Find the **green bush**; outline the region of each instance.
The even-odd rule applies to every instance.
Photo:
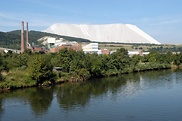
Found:
[[[1,72],[0,73],[0,80],[1,82],[3,78]]]
[[[12,71],[10,72],[5,76],[3,81],[1,82],[0,83],[0,87],[3,88],[13,89],[14,88],[21,88],[25,87],[34,86],[36,85],[36,81],[35,81],[30,78],[29,77],[29,73],[25,70],[15,70],[17,71]]]
[[[36,55],[31,59],[33,60],[30,60],[28,64],[28,68],[30,73],[30,77],[34,80],[35,80],[37,84],[41,84],[45,81],[47,80],[51,80],[51,78],[53,74],[53,67],[50,62],[49,58],[46,58],[46,56],[40,55]]]

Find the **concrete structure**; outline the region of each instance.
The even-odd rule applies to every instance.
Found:
[[[72,42],[64,41],[64,39],[62,38],[57,38],[45,36],[45,37],[40,38],[38,41],[41,41],[43,45],[47,46],[48,49],[53,48],[64,45],[65,44],[77,44],[77,42]]]
[[[47,39],[47,44],[48,48],[52,48],[64,45],[69,44],[71,44],[71,42],[69,42],[63,41],[63,38],[55,39],[57,38],[50,37],[48,38]],[[76,44],[77,44],[77,43],[76,42]]]
[[[26,48],[29,48],[29,44],[28,37],[29,39],[28,32],[28,21],[26,24]]]
[[[112,54],[116,52],[116,50],[112,50],[111,52],[110,50],[110,54]]]
[[[6,48],[0,48],[0,51],[7,53],[9,51],[11,51],[15,53],[20,54],[21,52],[21,50],[18,50]]]
[[[47,39],[47,46],[49,49],[55,47],[56,39],[51,37],[50,37],[48,38]]]
[[[31,51],[34,52],[46,52],[46,49],[44,47],[36,46],[31,46]]]
[[[45,52],[46,51],[44,47],[35,46],[31,46],[29,43],[28,38],[29,40],[28,29],[28,22],[26,22],[26,41],[25,43],[24,36],[24,21],[22,21],[21,37],[21,52],[22,54],[25,50],[26,49],[31,49],[32,52]]]
[[[128,55],[131,57],[134,55],[142,55],[142,50],[135,50],[133,51],[128,51]]]
[[[102,54],[106,54],[106,55],[110,54],[110,51],[108,49],[104,49],[102,48],[101,50]]]
[[[134,55],[138,55],[142,56],[147,55],[150,53],[148,52],[142,52],[142,50],[136,50],[134,51],[128,51],[129,58],[130,57],[132,57]]]
[[[142,52],[142,50],[134,50],[132,51],[128,51],[129,58],[130,57],[131,57],[135,55],[140,55],[141,56],[148,55],[150,53],[148,52]],[[118,50],[112,50],[114,51],[110,51],[110,55],[111,54],[117,51]]]
[[[21,34],[21,52],[22,54],[25,50],[24,35],[24,21],[22,21],[22,25]]]
[[[82,49],[84,52],[85,53],[98,53],[98,43],[90,43],[90,44],[83,46]]]
[[[142,55],[146,55],[150,54],[150,52],[142,52]]]
[[[24,36],[24,21],[22,21],[22,25],[21,34],[21,52],[22,54],[25,50],[26,49],[28,48],[31,49],[30,46],[29,42],[28,41],[28,21],[26,24],[26,41],[25,43]]]
[[[81,51],[82,49],[82,45],[80,44],[63,44],[60,46],[54,47],[49,49],[50,54],[51,53],[55,53],[58,52],[62,49],[67,48],[69,50]]]
[[[47,46],[47,49],[48,47],[50,53],[55,53],[60,51],[60,50],[65,48],[77,51],[81,51],[82,49],[82,48],[81,44],[76,43],[78,42],[72,41],[66,41],[62,38],[58,38],[60,39],[52,37],[46,37],[48,36],[41,38],[37,41],[41,41],[43,45]]]

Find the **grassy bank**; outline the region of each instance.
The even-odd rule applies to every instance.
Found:
[[[84,80],[80,78],[74,74],[69,73],[65,73],[63,72],[60,77],[59,73],[55,72],[54,73],[55,75],[53,80],[55,81],[47,80],[46,80],[41,84],[37,84],[37,82],[30,77],[30,74],[28,70],[23,70],[19,69],[21,70],[14,70],[7,72],[2,72],[2,81],[0,81],[0,92],[4,92],[4,91],[22,88],[25,88],[39,86],[48,86],[52,85],[57,84],[68,82],[75,82],[82,81]]]
[[[9,72],[4,72],[2,73],[3,79],[0,83],[0,88],[1,90],[8,89],[12,89],[23,88],[27,87],[36,86],[36,81],[32,80],[29,75],[29,73],[25,70],[13,70]]]
[[[37,85],[36,81],[31,79],[29,72],[27,70],[23,70],[19,69],[21,70],[13,70],[9,72],[4,72],[2,73],[3,77],[3,81],[0,81],[0,92],[4,92],[4,91],[22,88],[32,87],[37,86],[48,86],[50,85],[63,83],[68,82],[76,82],[85,81],[82,79],[77,75],[70,73],[61,73],[61,75],[60,77],[60,73],[55,73],[54,81],[53,82],[49,80],[45,81],[40,85]],[[175,66],[171,66],[172,69],[182,68],[182,63],[179,67]],[[155,68],[151,69],[144,69],[144,67],[141,71],[147,71],[156,70]],[[110,76],[116,76],[120,74],[114,74],[114,75],[110,73],[109,77]],[[130,71],[130,73],[135,73],[140,72],[138,71]],[[160,68],[163,69],[169,69],[169,67],[165,67],[167,68]],[[124,74],[128,74],[128,72],[126,73],[121,73]],[[104,75],[107,76],[109,75]],[[160,70],[159,68],[158,70]],[[117,73],[119,73],[118,71]]]

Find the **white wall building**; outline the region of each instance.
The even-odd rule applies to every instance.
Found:
[[[138,50],[134,51],[128,51],[128,55],[131,57],[134,55],[141,55],[139,56],[147,55],[150,53],[148,52],[142,52],[142,50]]]
[[[47,46],[49,49],[52,48],[64,45],[69,44],[78,44],[78,43],[74,41],[68,42],[69,41],[64,41],[64,39],[62,38],[57,39],[53,37],[44,37],[38,40],[40,41],[44,41],[42,43],[43,45],[47,45]]]
[[[90,44],[83,46],[82,49],[85,53],[96,53],[100,54],[98,48],[98,43],[90,43]]]
[[[56,38],[49,37],[48,39],[47,37],[47,43],[46,41],[48,48],[50,48],[54,47],[56,42]]]

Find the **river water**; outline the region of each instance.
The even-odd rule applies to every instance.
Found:
[[[131,74],[123,75],[119,77],[113,77],[98,79],[92,79],[91,81],[80,84],[71,84],[69,83],[65,84],[57,85],[53,87],[39,88],[32,88],[17,90],[1,94],[0,95],[0,121],[68,121],[182,121],[182,71],[178,70],[177,71],[165,70],[160,71],[154,71]]]

